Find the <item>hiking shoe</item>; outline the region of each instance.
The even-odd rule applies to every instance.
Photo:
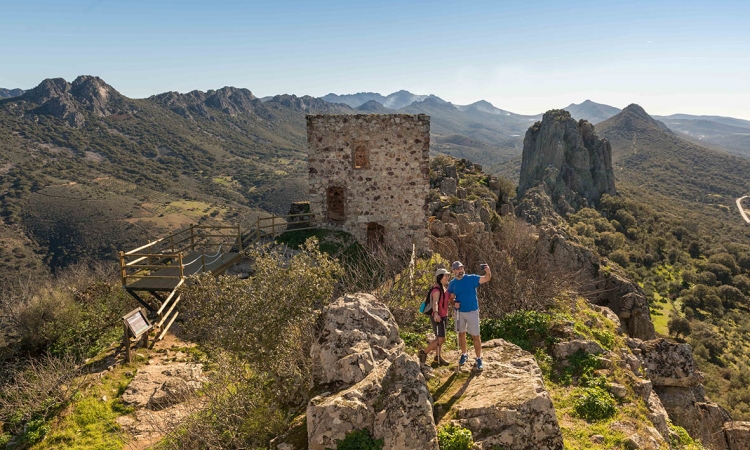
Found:
[[[450,363],[441,357],[439,358],[436,357],[433,361],[433,364],[436,364],[440,366],[448,366]]]
[[[424,365],[426,362],[427,357],[427,353],[423,350],[421,348],[418,352],[418,356],[420,363]]]
[[[477,370],[483,371],[483,363],[481,358],[476,358],[475,363]]]
[[[459,360],[458,366],[463,366],[466,362],[468,359],[468,354],[462,354]]]

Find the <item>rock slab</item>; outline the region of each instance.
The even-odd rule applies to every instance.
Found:
[[[462,396],[452,408],[455,413],[454,423],[472,430],[477,447],[481,449],[503,448],[507,450],[557,450],[563,448],[562,435],[549,394],[545,388],[541,371],[533,356],[512,344],[500,339],[483,343],[483,358],[485,369],[480,375],[470,378]]]

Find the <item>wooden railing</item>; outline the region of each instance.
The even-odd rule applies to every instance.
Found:
[[[295,231],[313,229],[318,227],[315,213],[302,213],[300,214],[282,215],[274,215],[257,218],[254,228],[248,234],[244,240],[246,245],[256,242],[265,237],[274,237],[279,234],[289,231]],[[300,217],[303,220],[293,220]]]
[[[201,267],[197,271],[205,271],[207,264],[211,264],[212,255],[206,255],[205,251],[209,249],[216,249],[216,259],[224,252],[234,251],[240,253],[242,249],[242,234],[239,226],[221,226],[191,225],[191,226],[175,232],[137,248],[126,252],[120,252],[120,261],[122,285],[127,287],[129,280],[137,279],[184,279],[187,267],[199,262]],[[153,270],[172,268],[179,269],[161,274],[150,274]],[[185,259],[192,255],[191,261]],[[197,252],[201,252],[199,256],[195,256]]]

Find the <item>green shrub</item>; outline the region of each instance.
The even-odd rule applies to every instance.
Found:
[[[593,328],[591,330],[593,336],[605,349],[610,350],[614,349],[615,341],[615,336],[610,330]]]
[[[347,434],[343,440],[336,440],[336,450],[382,450],[384,445],[383,439],[374,439],[371,435],[369,429],[362,429],[353,431]]]
[[[440,450],[468,450],[472,448],[473,444],[473,439],[471,431],[465,428],[454,425],[450,423],[439,428],[438,433],[439,446]]]
[[[411,348],[418,349],[424,346],[425,341],[424,337],[421,333],[406,331],[401,331],[400,335],[404,343],[407,348]]]
[[[563,385],[571,385],[574,377],[578,378],[579,384],[585,386],[593,382],[594,372],[601,367],[601,362],[597,356],[579,350],[568,358],[569,364],[561,369],[559,378],[559,382]]]
[[[485,319],[481,321],[480,335],[483,341],[487,341],[493,339],[501,338],[517,345],[527,351],[532,351],[534,347],[545,341],[547,337],[551,319],[550,315],[534,311],[517,311],[503,317],[502,319]]]
[[[599,387],[582,388],[574,402],[574,410],[577,416],[588,421],[596,421],[606,419],[615,415],[616,411],[616,404],[615,400],[610,393]]]

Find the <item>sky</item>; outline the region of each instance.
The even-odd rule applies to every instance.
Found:
[[[521,114],[534,114],[589,99],[621,108],[635,102],[654,115],[685,114],[730,116],[750,120],[750,2],[744,1],[546,1],[366,1],[349,0],[287,1],[100,0],[14,1],[0,0],[0,87],[29,89],[46,78],[62,77],[70,81],[80,74],[97,75],[128,97],[141,98],[167,91],[187,92],[231,86],[247,88],[260,97],[285,93],[318,96],[332,93],[378,92],[385,95],[403,89],[418,94],[433,94],[455,104],[468,104],[483,99],[502,109]]]

